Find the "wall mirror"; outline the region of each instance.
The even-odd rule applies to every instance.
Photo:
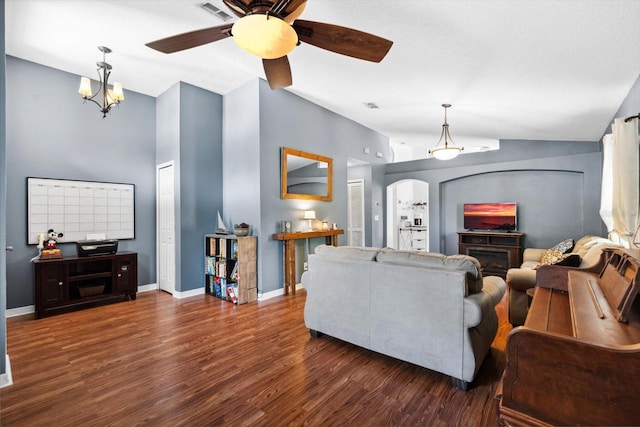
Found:
[[[299,199],[328,201],[332,201],[332,186],[333,162],[331,158],[286,147],[283,147],[281,157],[282,170],[281,173],[281,197],[284,199]]]

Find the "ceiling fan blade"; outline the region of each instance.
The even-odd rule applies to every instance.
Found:
[[[394,42],[375,35],[350,28],[340,26],[336,25],[304,20],[297,20],[292,24],[298,34],[299,40],[323,49],[344,55],[364,60],[375,62],[379,62],[384,58]]]
[[[172,53],[188,49],[199,46],[226,38],[230,36],[230,31],[233,24],[227,24],[220,26],[207,28],[184,33],[168,37],[147,43],[146,46],[164,53]]]
[[[263,66],[268,83],[273,90],[287,87],[292,85],[292,77],[290,65],[287,56],[275,59],[263,59]]]
[[[235,15],[239,17],[243,17],[249,13],[250,11],[249,7],[240,0],[223,0],[223,2]]]

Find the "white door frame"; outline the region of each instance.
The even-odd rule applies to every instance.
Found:
[[[156,166],[156,275],[159,289],[163,290],[175,295],[176,276],[175,259],[176,250],[175,245],[175,215],[173,215],[173,224],[172,228],[174,232],[173,240],[173,250],[174,258],[172,262],[174,263],[173,276],[169,288],[165,289],[161,287],[161,230],[161,223],[160,212],[161,208],[160,203],[160,182],[159,177],[161,169],[171,167],[175,178],[175,167],[173,160],[168,162],[163,163]],[[175,179],[172,182],[173,187],[174,207],[175,209]]]

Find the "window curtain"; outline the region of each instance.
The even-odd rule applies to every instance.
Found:
[[[620,118],[614,120],[612,127],[612,134],[605,135],[603,139],[603,170],[600,214],[607,228],[610,239],[626,247],[630,247],[634,243],[636,231],[639,225],[638,216],[640,209],[640,166],[638,124],[637,118],[626,123]]]

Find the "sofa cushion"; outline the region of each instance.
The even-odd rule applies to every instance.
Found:
[[[574,240],[572,239],[566,239],[558,243],[551,248],[550,249],[559,251],[560,253],[564,254],[569,252],[573,249],[574,245]]]
[[[538,261],[524,261],[520,267],[518,268],[520,269],[529,270],[536,269],[540,264],[540,262]]]
[[[461,270],[466,272],[467,292],[471,294],[482,291],[483,284],[480,263],[476,258],[465,255],[454,255],[448,256],[436,253],[411,251],[405,251],[389,249],[383,249],[378,254],[376,258],[378,262],[429,268],[436,268],[450,270]]]
[[[532,268],[537,269],[543,265],[554,265],[574,267],[579,267],[582,260],[580,256],[581,255],[569,253],[565,254],[561,254],[557,251],[553,250],[549,250],[550,254],[546,255],[546,254],[542,257],[540,262]]]
[[[579,267],[586,268],[591,267],[596,265],[600,259],[603,249],[610,247],[618,247],[620,246],[613,243],[613,242],[607,239],[603,238],[598,238],[585,244],[582,251],[578,253],[582,257],[582,261]]]
[[[347,246],[336,247],[329,245],[320,245],[315,248],[315,254],[333,259],[351,259],[367,261],[374,261],[380,249],[378,248],[367,247]]]
[[[573,249],[571,250],[575,253],[578,253],[582,251],[584,246],[590,244],[595,241],[602,239],[604,239],[603,237],[591,235],[585,235],[576,241]]]

